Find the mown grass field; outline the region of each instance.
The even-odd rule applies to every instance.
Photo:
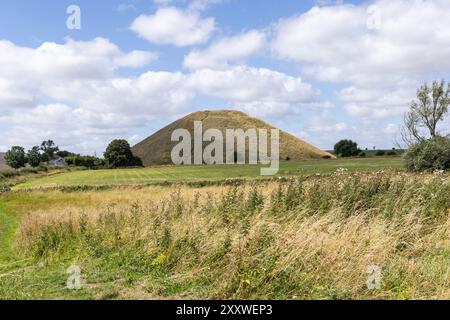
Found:
[[[412,174],[401,171],[401,159],[354,159],[300,163],[283,163],[281,173],[287,179],[263,180],[257,179],[258,168],[210,167],[166,167],[124,170],[72,172],[32,180],[0,195],[0,299],[426,299],[450,299],[450,178],[448,174]],[[180,184],[136,186],[144,182],[161,181],[165,176],[176,182],[194,179],[220,179],[242,177],[243,182],[233,185],[214,184],[205,186]],[[380,266],[382,272],[381,289],[371,290],[367,287],[367,268],[372,265]],[[108,183],[117,187],[98,190],[45,188],[69,181],[71,185]],[[65,270],[74,265],[81,267],[81,290],[71,290],[66,287],[68,276]],[[104,181],[96,182],[97,175],[105,177]],[[134,176],[140,170],[140,180]],[[216,171],[212,169],[237,171]]]
[[[260,178],[260,166],[238,165],[224,165],[220,166],[192,166],[180,167],[170,166],[130,169],[112,170],[82,171],[76,171],[67,173],[51,175],[43,178],[32,179],[15,187],[16,190],[34,188],[46,188],[62,186],[68,186],[83,185],[87,186],[110,185],[123,185],[146,184],[165,181],[173,182],[184,181],[207,181],[222,180],[230,178],[235,178],[256,179]],[[323,160],[296,162],[281,162],[279,176],[305,175],[318,173],[323,174],[331,173],[335,171],[339,168],[345,168],[352,172],[366,172],[390,169],[400,169],[404,166],[401,158],[390,157],[390,158],[347,159],[329,160]]]

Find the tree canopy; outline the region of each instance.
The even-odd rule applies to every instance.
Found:
[[[138,158],[133,155],[129,143],[125,140],[113,140],[108,146],[104,154],[104,157],[107,163],[110,167],[117,168],[123,167],[142,166],[142,161]]]
[[[341,140],[334,146],[334,150],[336,155],[342,157],[349,157],[356,156],[361,152],[356,142],[354,142],[351,140]]]
[[[27,161],[25,152],[24,148],[23,148],[19,146],[13,146],[5,155],[5,160],[7,165],[15,169],[18,169],[25,166]]]
[[[36,146],[35,146],[27,152],[27,158],[28,164],[32,166],[33,167],[37,167],[40,165],[41,161],[40,147]]]
[[[402,130],[402,138],[407,145],[423,142],[427,140],[442,135],[438,130],[439,123],[443,121],[448,111],[448,107],[450,103],[450,84],[446,85],[444,81],[433,81],[432,85],[424,84],[417,91],[417,99],[411,102],[409,110],[405,115],[404,120],[404,126]]]

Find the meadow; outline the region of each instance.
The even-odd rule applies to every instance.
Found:
[[[63,186],[92,186],[125,185],[137,185],[167,182],[194,181],[221,181],[225,179],[261,179],[260,172],[260,166],[244,165],[220,165],[216,166],[166,166],[143,168],[111,170],[76,171],[49,175],[43,178],[30,179],[24,183],[18,185],[13,189],[18,190],[38,188],[49,188]],[[352,172],[367,172],[390,169],[400,169],[404,166],[402,159],[397,157],[387,157],[385,158],[350,159],[326,160],[298,161],[281,161],[278,176],[294,176],[320,173],[320,174],[332,173],[341,167]]]
[[[38,182],[50,187],[48,179],[60,178],[73,173],[65,173],[30,181],[0,196],[0,299],[300,299],[450,299],[450,178],[448,174],[413,174],[402,171],[397,158],[393,168],[386,168],[386,163],[358,160],[345,160],[349,170],[340,170],[342,162],[321,162],[322,166],[310,168],[283,162],[283,168],[295,167],[295,174],[272,180],[245,179],[234,184],[218,182],[212,185],[188,185],[183,182],[191,173],[187,173],[172,184],[162,185],[127,184],[134,179],[104,189],[40,189]],[[67,269],[74,265],[81,267],[81,290],[66,289]],[[368,269],[372,266],[380,266],[382,278],[379,289],[372,290],[367,287]],[[203,167],[167,168],[168,171],[207,170]],[[110,177],[128,170],[110,172]],[[155,168],[149,168],[142,171],[155,172]]]

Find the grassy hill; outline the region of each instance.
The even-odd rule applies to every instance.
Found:
[[[241,129],[245,130],[252,129],[265,129],[269,130],[276,128],[256,118],[251,117],[239,111],[205,111],[193,113],[169,125],[143,141],[139,143],[132,148],[134,154],[142,159],[145,166],[157,165],[172,164],[171,155],[171,150],[179,143],[171,141],[171,136],[174,130],[179,129],[188,129],[193,137],[194,125],[194,121],[203,121],[203,131],[213,128],[221,130],[225,138],[225,129]],[[288,159],[296,161],[305,160],[321,159],[325,157],[334,157],[327,152],[321,150],[285,132],[280,131],[280,159],[284,160]]]

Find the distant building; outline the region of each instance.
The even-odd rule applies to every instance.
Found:
[[[64,159],[65,158],[59,157],[58,158],[50,160],[48,163],[49,166],[56,167],[65,167],[66,165],[66,163]]]

